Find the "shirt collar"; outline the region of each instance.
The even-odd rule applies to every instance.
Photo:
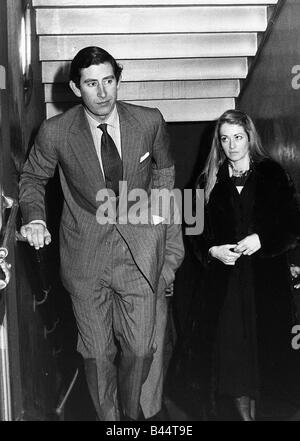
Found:
[[[119,123],[119,116],[117,110],[117,106],[115,105],[114,109],[105,122],[108,126],[110,126],[114,128],[117,128]],[[85,113],[88,119],[89,124],[94,128],[96,128],[99,126],[100,122],[95,119],[87,112],[85,108],[84,109]]]

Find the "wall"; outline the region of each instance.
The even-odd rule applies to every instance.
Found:
[[[53,344],[50,340],[50,334],[45,340],[45,325],[49,330],[54,322],[47,322],[49,315],[49,305],[38,306],[35,302],[36,297],[41,296],[42,288],[38,270],[37,255],[26,243],[15,243],[15,249],[10,252],[11,261],[15,275],[9,285],[10,291],[7,304],[8,312],[9,348],[10,353],[12,400],[12,416],[14,420],[33,420],[46,419],[53,410],[58,398],[56,391],[56,361],[52,355]],[[41,82],[40,65],[38,61],[38,40],[36,36],[34,12],[31,8],[31,57],[32,61],[30,73],[31,86],[26,94],[24,90],[24,80],[22,68],[20,49],[21,35],[21,20],[27,3],[31,7],[31,1],[19,0],[6,0],[7,58],[5,65],[7,72],[7,114],[9,138],[8,148],[11,157],[4,178],[7,195],[18,197],[18,180],[23,162],[33,138],[41,122],[44,118],[43,93]],[[19,218],[16,228],[19,228],[21,222]]]
[[[203,167],[211,144],[210,139],[214,123],[201,121],[202,122],[168,123],[168,129],[170,134],[172,151],[175,160],[176,174],[175,187],[181,189],[194,188],[195,182]],[[173,310],[178,336],[182,333],[188,324],[190,319],[190,313],[193,307],[194,296],[197,295],[199,287],[199,276],[200,270],[199,266],[190,250],[188,240],[184,237],[186,252],[184,261],[177,272],[176,276],[175,291],[173,301]]]
[[[32,50],[31,54],[32,64],[32,72],[33,82],[31,90],[31,97],[29,103],[25,104],[25,100],[23,84],[23,78],[20,53],[21,29],[21,18],[27,2],[30,6],[32,1],[20,0],[8,0],[7,5],[8,50],[9,57],[8,62],[8,70],[10,101],[10,121],[11,147],[17,175],[19,172],[27,150],[45,114],[43,103],[44,96],[41,84],[41,75],[40,64],[38,60],[38,41],[35,30],[35,20],[34,11],[31,9],[31,44]]]
[[[208,152],[210,145],[209,139],[213,123],[205,122],[168,123],[168,128],[171,140],[171,145],[176,167],[176,176],[175,187],[180,188],[180,189],[193,187],[195,180],[204,164],[204,161]]]
[[[300,194],[300,71],[300,26],[300,0],[285,0],[273,27],[270,35],[259,57],[249,81],[239,99],[237,107],[246,112],[255,120],[265,148],[277,160],[281,163],[288,172],[295,183],[298,193]],[[300,265],[300,246],[290,252],[289,258],[291,263]],[[294,289],[294,298],[298,313],[298,321],[300,318],[300,303],[299,290]]]
[[[296,0],[286,0],[283,4],[269,37],[264,46],[248,82],[243,89],[237,104],[238,108],[247,112],[256,122],[264,144],[268,151],[286,167],[297,185],[297,188],[300,192],[300,117],[300,55],[299,51],[300,43],[300,2]]]

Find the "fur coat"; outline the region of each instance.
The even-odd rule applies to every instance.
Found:
[[[252,270],[251,280],[253,284],[255,303],[257,345],[258,349],[259,373],[263,388],[272,378],[277,387],[294,367],[299,366],[298,360],[299,356],[291,346],[292,335],[291,331],[295,320],[288,260],[288,251],[297,246],[300,236],[300,210],[294,186],[286,173],[279,164],[270,159],[265,159],[260,162],[253,163],[252,170],[240,196],[230,178],[226,161],[219,169],[217,180],[205,209],[204,228],[203,234],[191,237],[192,247],[195,254],[205,268],[202,282],[198,292],[202,302],[199,330],[198,350],[211,360],[211,350],[214,345],[214,341],[232,267],[224,264],[217,260],[208,258],[208,251],[211,246],[236,243],[247,235],[258,233],[262,248],[251,256],[243,256],[239,259],[249,259]],[[237,212],[244,218],[237,220],[235,206],[243,196],[243,209]],[[242,231],[237,229],[237,224],[242,225]]]

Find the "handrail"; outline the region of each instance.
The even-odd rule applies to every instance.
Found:
[[[2,185],[0,181],[0,231],[1,233],[2,227],[2,223],[3,207],[3,198],[1,196],[3,194]]]
[[[79,374],[79,369],[77,368],[73,376],[69,386],[67,390],[59,404],[57,406],[55,410],[56,414],[59,416],[62,414],[64,407],[69,396],[73,388],[77,378]]]
[[[3,196],[2,197],[6,203],[7,207],[11,209],[7,223],[4,227],[4,236],[2,242],[1,240],[0,249],[0,261],[6,258],[8,254],[8,245],[11,235],[14,234],[15,230],[15,222],[18,209],[18,204],[16,200]]]
[[[17,201],[9,197],[4,196],[1,186],[0,198],[1,200],[1,206],[0,204],[1,212],[1,230],[3,227],[3,232],[0,247],[0,267],[4,275],[4,280],[0,278],[0,290],[4,289],[8,285],[11,275],[11,264],[7,263],[5,259],[8,255],[8,246],[11,236],[15,230],[15,222],[18,209],[18,205]],[[2,215],[7,207],[10,209],[8,220],[5,226],[3,226],[2,220]]]

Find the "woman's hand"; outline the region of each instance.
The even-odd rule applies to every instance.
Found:
[[[219,260],[226,265],[235,265],[236,260],[240,257],[240,253],[239,253],[232,251],[237,245],[235,244],[227,244],[219,246],[214,246],[209,249],[209,254],[214,258]]]
[[[256,233],[250,235],[245,237],[245,238],[238,242],[237,246],[234,249],[235,252],[245,255],[249,255],[249,256],[253,254],[261,248],[261,243],[259,237]]]

